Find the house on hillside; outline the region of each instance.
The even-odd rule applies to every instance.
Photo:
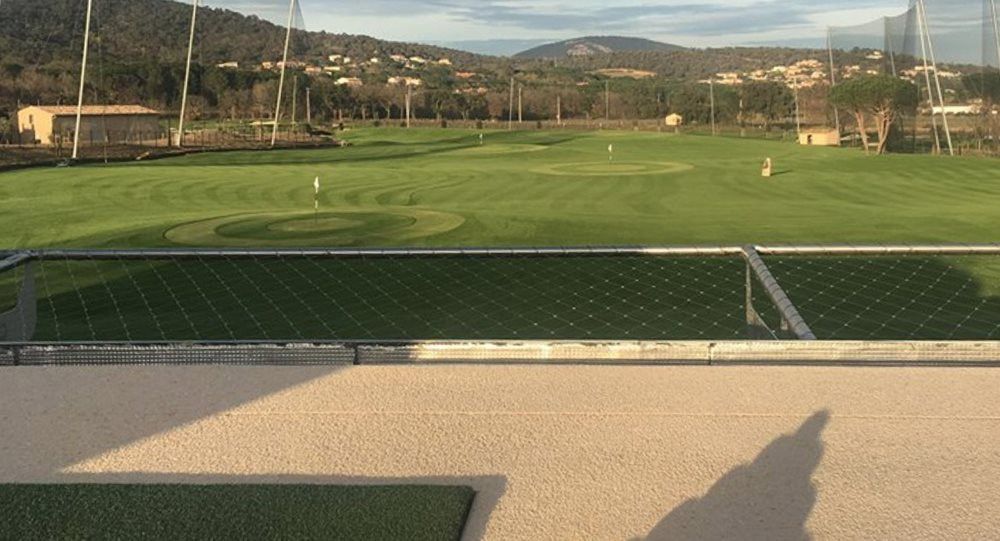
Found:
[[[139,105],[95,105],[82,107],[80,138],[82,143],[106,143],[117,144],[142,139],[155,139],[160,135],[159,112]],[[55,145],[61,142],[72,142],[75,129],[77,106],[29,106],[18,111],[18,130],[22,142],[46,145]]]

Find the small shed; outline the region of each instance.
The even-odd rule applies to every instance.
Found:
[[[840,146],[840,133],[835,129],[824,129],[822,130],[816,130],[802,131],[799,136],[799,143],[804,146],[828,146],[833,147]]]
[[[137,105],[95,105],[82,107],[80,131],[82,143],[101,142],[120,143],[138,139],[158,138],[160,132],[159,119],[160,112]],[[60,141],[72,141],[76,126],[77,106],[47,106],[43,105],[26,107],[18,112],[18,130],[23,143],[47,145],[53,145]]]
[[[665,118],[665,122],[666,126],[671,127],[678,127],[683,125],[683,117],[678,114],[674,113],[669,115]]]

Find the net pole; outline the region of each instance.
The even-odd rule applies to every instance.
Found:
[[[771,272],[767,265],[754,246],[748,246],[743,249],[744,256],[751,269],[766,291],[768,295],[780,313],[784,322],[793,333],[801,340],[815,341],[817,337]]]
[[[927,45],[925,39],[925,29],[922,17],[920,17],[920,4],[918,3],[916,7],[916,12],[918,27],[918,31],[920,38],[921,53],[924,70],[924,75],[928,92],[928,97],[930,108],[930,115],[935,146],[935,152],[940,155],[941,149],[940,137],[937,128],[936,116],[934,112],[935,106],[934,102],[933,89],[930,77],[930,65],[928,61]]]
[[[270,146],[273,148],[275,146],[278,133],[280,116],[280,110],[287,65],[289,47],[294,15],[295,5],[296,0],[289,0],[289,9],[286,34],[284,46],[283,57],[280,74],[277,100],[275,109],[274,122]]]
[[[513,120],[514,98],[514,78],[512,77],[510,81],[509,99],[508,116],[508,131],[511,131],[513,127]]]
[[[186,63],[184,84],[182,90],[182,100],[178,128],[177,142],[176,145],[178,148],[183,147],[184,129],[187,102],[190,80],[191,67],[195,34],[198,10],[199,6],[199,0],[193,0],[193,4]]]
[[[892,35],[890,21],[890,17],[884,17],[884,24],[885,48],[889,57],[891,73],[893,77],[898,77],[895,59],[895,52],[892,40]]]
[[[93,0],[88,0],[87,5],[83,46],[81,72],[76,115],[72,159],[74,160],[78,159],[79,144],[82,119],[82,111],[85,88],[86,74],[88,59],[89,40],[91,20],[92,14]]]
[[[933,66],[935,85],[938,93],[938,97],[941,108],[941,116],[950,155],[954,157],[954,149],[948,121],[940,78],[937,66],[931,33],[928,20],[926,14],[925,4],[924,0],[919,0],[920,12],[921,21],[926,34],[927,43],[931,61]]]
[[[995,43],[997,50],[998,69],[1000,69],[1000,12],[998,12],[996,0],[990,0],[992,19],[995,37]]]
[[[836,65],[834,61],[832,37],[832,29],[828,27],[827,32],[827,41],[830,69],[830,76],[831,88],[837,84],[836,73]],[[834,106],[834,111],[835,127],[838,133],[838,139],[842,133],[838,107]]]
[[[711,120],[712,134],[713,136],[717,135],[716,120],[716,109],[714,87],[714,79],[709,79],[710,92],[711,114]]]

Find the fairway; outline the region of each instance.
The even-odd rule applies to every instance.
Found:
[[[436,246],[938,242],[993,242],[1000,224],[1000,170],[994,160],[907,155],[868,157],[853,149],[804,148],[787,142],[630,132],[487,132],[482,146],[476,131],[371,129],[343,132],[351,147],[338,149],[202,154],[153,162],[23,170],[0,174],[0,246],[7,248],[67,247]],[[775,161],[777,176],[762,180],[759,167],[767,156]],[[321,177],[320,214],[314,216],[312,181]],[[608,144],[614,144],[614,162],[608,163]]]

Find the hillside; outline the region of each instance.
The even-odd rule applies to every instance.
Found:
[[[684,47],[640,38],[613,36],[590,36],[539,46],[517,54],[514,58],[527,59],[556,58],[567,57],[582,57],[619,52],[667,52],[684,50]]]
[[[187,42],[191,6],[171,0],[103,0],[96,3],[93,24],[93,50],[97,60],[176,62],[182,61]],[[77,59],[83,32],[82,2],[75,0],[4,0],[0,7],[0,62],[39,65]],[[203,8],[199,14],[197,61],[206,64],[233,61],[252,63],[278,59],[285,36],[282,28],[259,18],[223,9]],[[436,58],[447,57],[457,64],[473,63],[479,55],[428,45],[388,42],[365,36],[300,31],[295,33],[293,57],[303,60],[335,53],[366,59],[376,53],[414,55]]]

